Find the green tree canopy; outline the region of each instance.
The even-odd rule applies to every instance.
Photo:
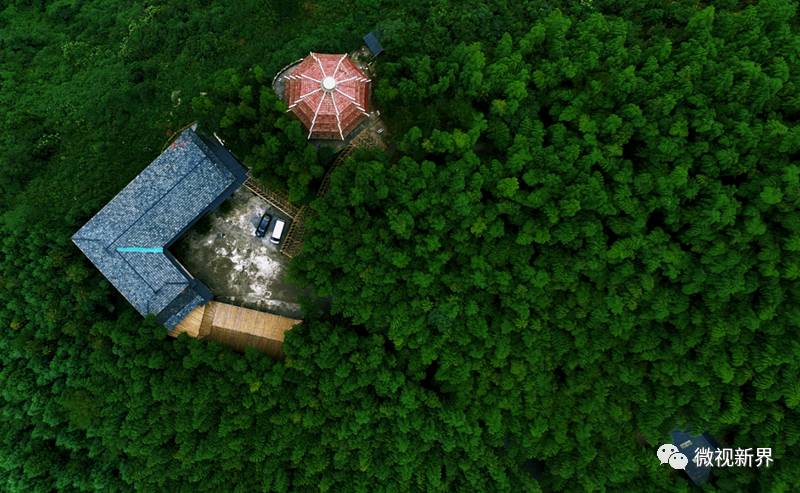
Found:
[[[676,426],[710,432],[724,447],[772,447],[772,467],[716,469],[708,491],[792,492],[798,483],[800,300],[800,32],[796,1],[650,2],[348,1],[322,5],[315,2],[112,2],[9,2],[0,9],[0,116],[7,138],[0,142],[0,489],[12,492],[91,491],[691,491],[686,476],[657,463],[654,452]],[[70,236],[149,162],[178,128],[197,119],[218,133],[259,179],[308,205],[304,251],[291,262],[292,277],[320,301],[307,302],[305,322],[288,333],[284,361],[188,338],[170,339],[154,320],[143,320],[69,241]],[[348,52],[372,29],[380,31],[386,52],[376,59],[373,102],[387,124],[388,151],[356,151],[332,172],[328,194],[315,196],[333,156],[308,145],[302,128],[271,91],[272,75],[309,51]]]

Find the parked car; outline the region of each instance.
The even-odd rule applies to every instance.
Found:
[[[267,231],[272,218],[268,213],[264,213],[261,218],[258,224],[255,232],[255,236],[259,238],[263,238]]]
[[[279,244],[284,230],[285,225],[285,221],[280,219],[276,219],[274,228],[270,237],[270,241],[275,244]]]

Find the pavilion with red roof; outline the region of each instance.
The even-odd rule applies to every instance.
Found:
[[[344,140],[367,116],[370,94],[370,81],[347,54],[321,54],[312,52],[291,70],[285,78],[284,98],[289,108],[303,123],[309,131],[308,139]]]

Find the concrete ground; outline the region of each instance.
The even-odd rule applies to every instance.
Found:
[[[207,285],[217,300],[240,306],[266,311],[294,318],[303,318],[297,301],[301,290],[285,280],[286,269],[289,259],[279,252],[280,245],[272,244],[269,239],[276,217],[285,220],[284,239],[292,221],[242,186],[219,208],[200,221],[170,249],[179,262],[195,277]],[[273,216],[272,222],[264,238],[257,238],[254,233],[261,216],[265,211]]]

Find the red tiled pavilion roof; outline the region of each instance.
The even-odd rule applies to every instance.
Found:
[[[304,124],[309,130],[308,139],[343,139],[367,116],[370,88],[370,81],[346,54],[320,54],[312,52],[295,67],[291,74],[286,76],[284,97],[290,109]]]

